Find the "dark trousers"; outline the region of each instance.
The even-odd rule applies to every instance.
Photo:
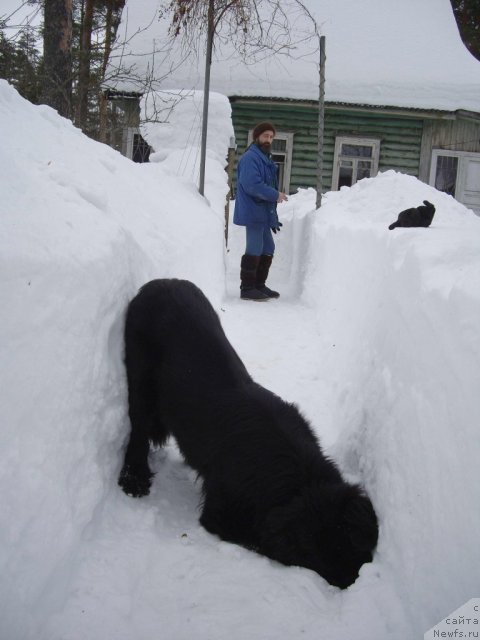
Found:
[[[245,254],[256,256],[267,255],[274,256],[275,245],[270,227],[268,224],[260,223],[258,224],[246,225],[246,247]]]

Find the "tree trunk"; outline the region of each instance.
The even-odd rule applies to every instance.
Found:
[[[72,36],[72,0],[45,0],[44,17],[44,75],[42,82],[41,102],[50,106],[57,110],[59,114],[67,118],[71,118],[72,92],[72,54],[71,50]]]
[[[85,0],[85,8],[81,28],[79,62],[78,93],[77,114],[76,120],[79,127],[85,131],[87,123],[88,113],[88,103],[90,83],[91,42],[93,23],[93,13],[95,0]]]
[[[101,82],[105,81],[105,76],[109,60],[116,37],[120,23],[122,12],[125,4],[125,0],[107,0],[106,31],[101,77]],[[102,142],[107,142],[108,106],[108,101],[104,89],[100,86],[99,103],[99,140]]]

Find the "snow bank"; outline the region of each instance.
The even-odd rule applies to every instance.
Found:
[[[3,495],[0,530],[0,602],[3,638],[33,637],[40,619],[48,618],[50,609],[62,602],[68,580],[75,567],[78,542],[86,533],[112,484],[127,428],[124,372],[121,349],[123,316],[127,302],[141,285],[153,277],[188,277],[209,293],[213,300],[222,298],[224,287],[223,210],[215,213],[195,191],[157,165],[138,166],[106,146],[91,141],[48,107],[35,107],[25,101],[5,82],[0,80],[0,169],[2,177],[0,283],[1,368],[0,484]],[[223,170],[216,174],[216,190],[227,189]]]
[[[478,466],[480,440],[478,431],[480,367],[480,219],[452,198],[408,176],[388,172],[326,196],[323,207],[311,217],[309,259],[302,299],[314,307],[325,348],[323,366],[331,372],[332,428],[340,436],[331,452],[349,472],[362,478],[378,510],[382,524],[378,554],[384,574],[390,573],[418,636],[451,611],[479,591],[480,553],[476,534],[480,530]],[[429,229],[386,229],[400,210],[421,204],[424,198],[435,204],[437,212]]]
[[[478,433],[480,365],[480,219],[456,201],[413,178],[390,172],[324,197],[321,210],[314,212],[314,191],[304,189],[278,208],[284,227],[276,237],[277,250],[269,282],[283,293],[279,301],[254,306],[238,299],[238,271],[245,230],[231,227],[229,253],[224,254],[224,195],[227,186],[219,144],[231,130],[225,102],[213,100],[207,190],[210,206],[199,196],[189,171],[183,176],[176,163],[189,137],[184,127],[153,125],[144,133],[156,150],[151,165],[135,165],[104,145],[93,142],[48,108],[31,106],[4,82],[0,82],[1,269],[0,346],[0,615],[2,640],[145,640],[160,635],[176,640],[272,639],[403,640],[416,637],[480,591],[480,552],[475,534],[480,530],[478,467],[480,444]],[[298,405],[311,420],[325,447],[351,479],[363,484],[374,501],[381,523],[379,550],[352,587],[342,593],[308,570],[284,567],[208,534],[198,524],[199,486],[173,444],[151,456],[156,475],[151,495],[143,500],[128,499],[115,485],[128,426],[122,347],[123,317],[128,300],[150,277],[188,277],[204,290],[218,311],[230,339],[256,380]],[[421,203],[426,198],[438,208],[430,229],[387,229],[400,210]],[[192,120],[197,98],[181,105]]]
[[[198,183],[200,168],[200,154],[204,91],[165,90],[156,92],[151,90],[141,98],[141,133],[153,149],[150,159],[151,163],[161,163],[162,168],[169,174],[185,178],[184,184]],[[223,212],[226,202],[225,180],[219,180],[217,176],[223,176],[226,163],[225,155],[234,133],[229,100],[223,95],[211,91],[209,95],[206,163],[205,172],[205,191],[208,195],[208,200],[215,211]]]

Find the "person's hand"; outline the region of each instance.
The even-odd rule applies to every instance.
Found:
[[[286,194],[282,192],[279,192],[279,197],[278,195],[277,203],[281,203],[288,200],[288,198]]]
[[[283,224],[280,222],[278,222],[276,226],[271,228],[272,232],[275,234],[278,232],[276,231],[280,231]]]

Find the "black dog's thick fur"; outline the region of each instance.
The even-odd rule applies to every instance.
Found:
[[[399,213],[397,220],[388,227],[392,230],[397,227],[429,227],[432,221],[435,213],[435,206],[427,200],[423,200],[423,205],[407,209]]]
[[[344,482],[336,466],[324,456],[311,428],[296,408],[254,382],[223,332],[218,316],[202,292],[190,282],[178,280],[155,280],[145,285],[129,305],[126,322],[125,337],[130,419],[132,428],[119,483],[127,494],[140,497],[149,493],[151,477],[147,459],[150,441],[162,446],[169,435],[174,436],[187,462],[203,479],[204,499],[200,521],[205,528],[225,540],[240,544],[287,565],[297,565],[313,569],[332,584],[344,588],[354,582],[363,563],[371,561],[378,534],[377,519],[371,503],[358,487]]]

